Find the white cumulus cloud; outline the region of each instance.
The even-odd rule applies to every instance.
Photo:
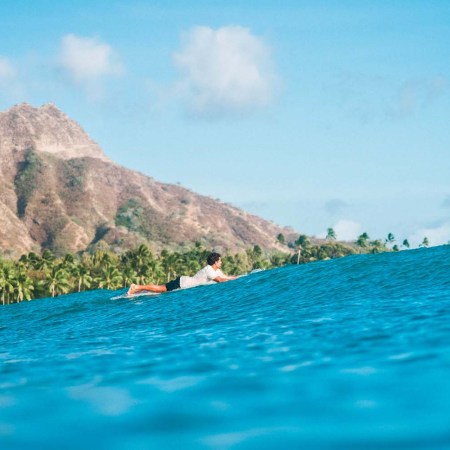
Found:
[[[427,237],[429,242],[429,246],[434,246],[446,244],[450,242],[450,222],[445,222],[435,227],[431,227],[420,229],[414,233],[410,240],[411,246],[416,246],[420,245],[425,237]]]
[[[354,221],[342,219],[337,222],[332,228],[334,229],[337,239],[346,241],[355,240],[362,233],[361,228],[362,228],[360,223]]]
[[[120,75],[123,71],[123,67],[118,57],[112,47],[96,38],[84,37],[80,37],[73,34],[67,34],[62,40],[59,58],[59,62],[63,69],[77,82],[86,82],[98,80],[102,77],[110,75]]]
[[[237,112],[241,113],[264,107],[270,103],[274,95],[275,80],[270,51],[262,39],[252,34],[249,29],[239,26],[227,26],[216,29],[205,27],[196,27],[192,29],[183,36],[183,46],[181,50],[174,54],[174,63],[182,75],[182,79],[177,86],[177,95],[181,97],[189,111],[195,115],[212,117]]]

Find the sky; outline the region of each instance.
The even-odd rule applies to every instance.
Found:
[[[163,182],[178,183],[198,193],[217,198],[296,231],[314,236],[324,236],[331,226],[340,240],[351,240],[366,231],[373,240],[393,233],[399,245],[406,239],[415,247],[427,236],[432,246],[450,242],[450,1],[381,1],[214,1],[95,1],[1,0],[0,5],[0,111],[24,101],[36,106],[52,102],[78,122],[113,161]]]

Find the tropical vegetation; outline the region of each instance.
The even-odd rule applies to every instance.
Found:
[[[77,292],[93,289],[109,289],[113,290],[124,288],[132,283],[146,284],[148,283],[161,284],[181,275],[193,275],[204,265],[209,251],[198,242],[191,248],[184,251],[173,251],[163,250],[157,255],[145,244],[117,255],[105,245],[80,254],[66,254],[58,258],[48,249],[44,250],[41,255],[31,252],[20,257],[18,261],[4,260],[0,258],[0,303],[6,304],[45,297],[56,297],[62,294]],[[371,240],[367,233],[362,233],[354,243],[343,243],[336,240],[336,232],[328,227],[326,239],[313,244],[308,236],[301,234],[294,242],[288,242],[281,233],[275,239],[282,251],[264,251],[257,245],[242,252],[224,255],[222,268],[225,273],[240,274],[257,269],[267,269],[290,264],[300,264],[341,257],[357,253],[377,253],[387,251],[398,251],[402,248],[409,248],[409,242],[405,239],[400,247],[393,244],[396,240],[391,232],[385,240]],[[421,246],[426,248],[429,244],[428,239],[424,238]]]

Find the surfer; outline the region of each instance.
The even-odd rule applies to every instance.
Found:
[[[207,258],[207,265],[198,272],[193,277],[185,276],[181,276],[162,285],[155,285],[151,284],[147,285],[143,285],[131,284],[127,294],[131,295],[145,291],[160,293],[166,292],[178,289],[183,289],[201,285],[217,283],[229,281],[237,278],[237,276],[225,275],[220,269],[222,264],[221,255],[218,253],[212,252]]]

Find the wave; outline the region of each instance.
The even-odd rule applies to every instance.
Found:
[[[81,448],[95,442],[103,448],[282,448],[444,448],[449,442],[450,385],[447,380],[450,364],[450,246],[359,256],[263,271],[231,282],[146,297],[113,299],[124,292],[100,290],[4,306],[1,311],[0,326],[2,376],[0,402],[0,444],[4,448]]]

